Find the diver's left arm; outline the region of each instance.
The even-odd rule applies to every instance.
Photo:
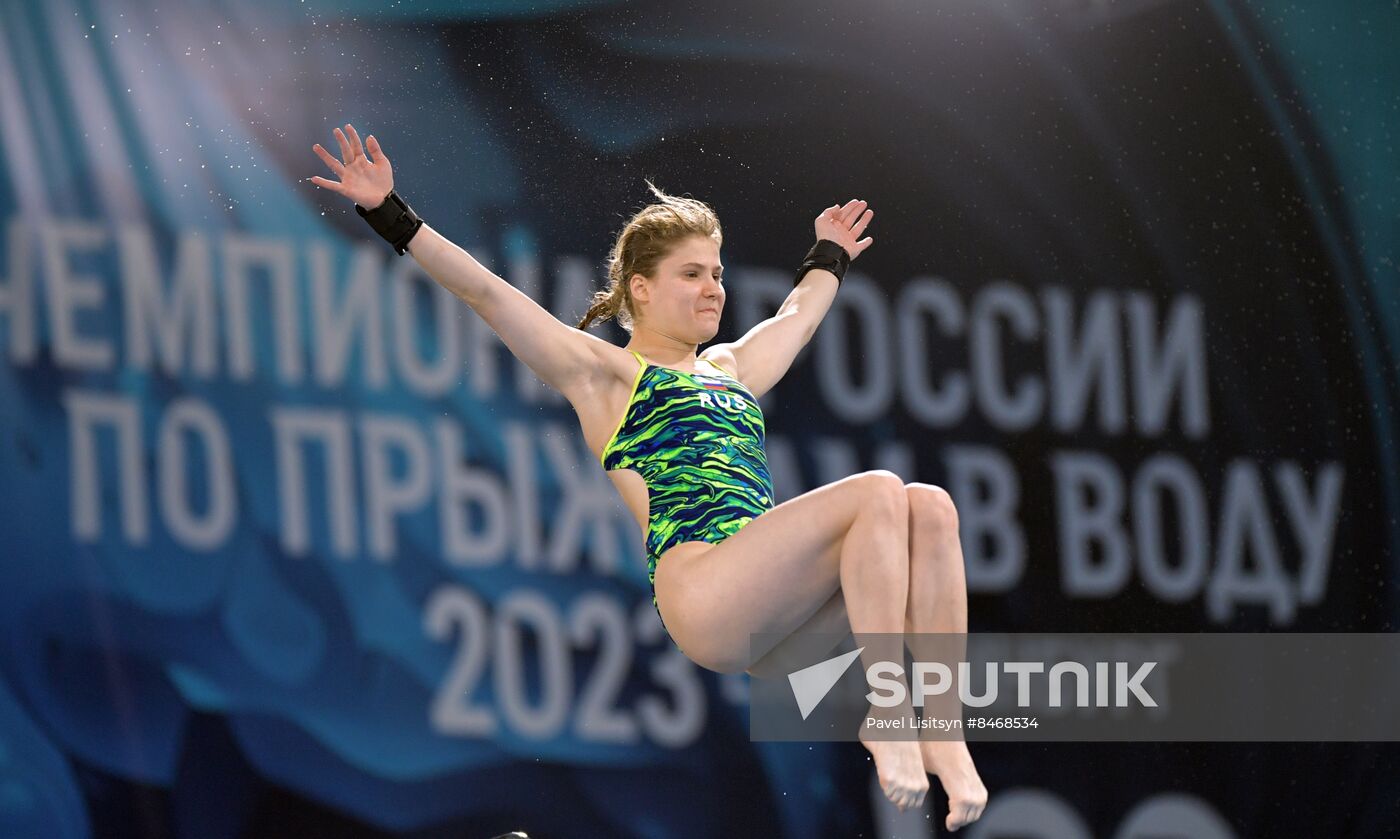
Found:
[[[805,273],[773,316],[755,325],[740,339],[732,343],[711,346],[701,354],[730,371],[757,397],[767,392],[786,374],[796,356],[809,341],[834,301],[839,283],[837,277],[829,270],[814,267]],[[859,239],[874,215],[863,200],[852,200],[844,206],[833,205],[822,212],[814,222],[817,240],[827,240],[838,243],[852,261],[872,243],[872,238]]]

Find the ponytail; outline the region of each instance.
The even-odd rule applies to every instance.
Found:
[[[581,330],[586,330],[592,323],[605,321],[616,317],[621,322],[624,309],[629,303],[626,287],[622,284],[614,282],[606,289],[600,290],[594,293],[590,306],[582,319],[576,327]]]

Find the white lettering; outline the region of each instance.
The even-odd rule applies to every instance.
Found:
[[[1131,560],[1127,539],[1121,524],[1125,499],[1119,475],[1110,459],[1095,453],[1056,453],[1051,460],[1056,482],[1055,494],[1060,536],[1060,556],[1063,586],[1066,592],[1074,596],[1104,598],[1120,590],[1129,577]],[[1101,548],[1100,559],[1096,562],[1090,557],[1093,543]],[[1095,500],[1088,498],[1091,489]]]
[[[1237,459],[1229,465],[1226,476],[1216,566],[1207,590],[1208,615],[1215,621],[1223,622],[1229,618],[1236,603],[1267,604],[1272,622],[1286,624],[1294,618],[1295,604],[1281,566],[1278,543],[1272,530],[1263,487],[1255,463]],[[1252,570],[1245,567],[1246,549],[1255,558]]]
[[[929,381],[928,371],[937,366],[946,367],[947,350],[935,353],[927,347],[927,334],[923,327],[926,314],[936,319],[942,333],[950,337],[962,337],[965,329],[965,313],[960,299],[948,283],[937,278],[915,277],[902,289],[896,307],[899,331],[901,385],[906,407],[914,417],[926,425],[938,428],[950,427],[962,419],[968,411],[970,392],[966,374],[961,371],[949,371],[943,375],[941,388],[935,389]]]
[[[395,264],[390,280],[393,290],[393,304],[395,320],[394,341],[394,357],[403,379],[415,394],[426,397],[439,396],[451,390],[461,378],[461,318],[463,310],[459,300],[428,277],[415,261],[401,261]],[[431,342],[420,334],[415,308],[415,287],[424,289],[433,307]],[[427,364],[420,356],[419,344],[428,344],[436,354],[435,363]]]
[[[377,390],[384,389],[388,379],[383,330],[383,316],[380,306],[382,258],[381,248],[363,244],[353,248],[348,280],[340,281],[334,274],[331,248],[323,241],[311,244],[309,253],[311,289],[311,326],[315,380],[321,387],[335,387],[344,384],[352,351],[357,344],[360,348],[364,383]],[[337,307],[337,296],[343,301]]]
[[[163,288],[159,263],[149,228],[125,226],[119,236],[123,295],[126,364],[139,371],[149,370],[157,350],[160,368],[167,376],[177,377],[187,369],[197,378],[210,380],[217,372],[217,308],[211,256],[208,241],[196,231],[180,236],[175,262],[173,289],[168,295]]]
[[[117,465],[119,489],[115,494],[120,500],[123,535],[130,545],[145,545],[149,538],[149,507],[144,460],[141,449],[139,407],[133,398],[68,389],[62,397],[69,419],[70,483],[70,510],[75,538],[81,542],[98,542],[102,533],[102,498],[106,495],[100,474],[94,426],[100,422],[114,426],[117,433]]]
[[[325,452],[325,494],[334,553],[341,558],[350,558],[358,551],[357,522],[354,489],[354,469],[348,422],[341,411],[274,407],[270,414],[274,430],[280,521],[280,544],[284,551],[297,557],[310,551],[310,526],[308,518],[308,492],[303,461],[298,447],[303,440],[320,442]]]
[[[488,470],[469,467],[463,452],[461,427],[455,422],[444,417],[436,422],[437,451],[433,459],[442,465],[439,499],[440,535],[443,551],[449,563],[463,567],[482,567],[499,564],[504,558],[509,545],[508,529],[510,522],[502,480]],[[483,525],[474,532],[470,527],[468,509],[480,509]]]
[[[1164,431],[1173,395],[1180,393],[1182,427],[1189,437],[1202,438],[1208,431],[1209,417],[1203,308],[1198,298],[1189,294],[1174,298],[1165,337],[1155,342],[1156,304],[1147,293],[1135,292],[1128,295],[1127,308],[1129,317],[1131,358],[1134,384],[1134,410],[1138,432],[1156,437]]]
[[[1020,490],[1017,473],[1006,455],[991,447],[953,445],[945,449],[950,494],[957,499],[960,537],[966,565],[966,579],[969,592],[1002,592],[1012,589],[1020,580],[1026,560],[1026,537],[1017,519]]]
[[[266,271],[274,325],[273,340],[276,350],[277,371],[281,381],[287,384],[301,384],[303,377],[300,314],[294,256],[289,243],[231,233],[224,237],[224,273],[226,337],[230,370],[236,380],[246,381],[255,374],[253,322],[248,287],[256,269]]]
[[[96,225],[76,222],[68,223],[57,222],[40,227],[40,238],[43,248],[50,335],[55,361],[59,366],[82,370],[107,371],[113,368],[114,354],[111,343],[105,338],[81,334],[77,319],[78,314],[84,310],[99,315],[104,306],[105,292],[102,282],[96,278],[72,273],[70,256],[95,249],[107,241],[106,231]]]
[[[853,423],[868,422],[889,412],[896,382],[890,327],[886,305],[881,292],[871,281],[858,275],[848,274],[828,316],[834,322],[828,329],[822,330],[817,342],[818,363],[816,369],[817,382],[834,413],[843,420]],[[859,332],[861,344],[853,349],[848,343],[851,331]],[[862,365],[858,376],[850,376],[854,364]]]
[[[361,439],[361,461],[364,467],[365,499],[370,554],[376,559],[386,561],[391,560],[397,548],[396,520],[400,515],[422,507],[431,493],[430,456],[428,444],[422,431],[411,422],[391,415],[374,413],[361,416],[359,424]],[[391,463],[391,450],[402,453],[404,464],[402,474],[396,478]]]
[[[8,317],[9,359],[16,365],[27,364],[33,361],[37,353],[36,302],[31,264],[30,233],[17,217],[8,227],[9,276],[7,281],[0,282],[0,312]]]
[[[188,397],[173,401],[162,417],[157,449],[160,511],[164,522],[174,539],[184,547],[192,550],[211,551],[221,546],[233,529],[237,513],[231,452],[227,434],[217,414],[201,400]],[[188,465],[184,435],[191,432],[203,445],[207,512],[201,517],[191,509],[191,496],[188,485]]]
[[[1121,328],[1116,296],[1109,291],[1097,291],[1090,295],[1081,331],[1075,334],[1070,293],[1062,288],[1047,288],[1043,294],[1047,323],[1047,357],[1053,425],[1061,432],[1075,431],[1084,426],[1091,388],[1098,388],[1098,426],[1105,433],[1121,433],[1126,425],[1126,398],[1123,375]]]
[[[1007,391],[1002,379],[1006,367],[1000,341],[1000,319],[1007,320],[1014,335],[1025,341],[1039,336],[1039,325],[1031,299],[1023,289],[1006,282],[995,282],[985,287],[976,299],[972,312],[971,343],[971,360],[978,404],[993,425],[1004,431],[1024,430],[1036,421],[1043,409],[1044,383],[1034,376],[1027,375],[1020,380],[1014,393]]]

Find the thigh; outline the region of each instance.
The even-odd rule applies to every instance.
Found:
[[[793,498],[760,515],[734,535],[715,545],[693,542],[672,547],[657,563],[654,583],[659,608],[667,628],[679,647],[701,666],[730,673],[745,670],[767,650],[750,650],[751,633],[770,633],[784,638],[804,625],[839,592],[841,548],[848,530],[870,493],[904,492],[901,480],[892,473],[876,471],[852,476]]]
[[[754,677],[767,679],[783,677],[812,663],[809,659],[797,657],[799,652],[811,653],[810,644],[802,645],[808,648],[801,651],[795,640],[798,636],[821,635],[833,636],[832,650],[836,649],[851,631],[843,590],[838,588],[831,598],[790,635],[762,654],[745,669]]]

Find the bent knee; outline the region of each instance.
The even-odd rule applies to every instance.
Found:
[[[948,492],[942,488],[931,484],[914,482],[904,486],[913,527],[924,527],[956,531],[958,524],[958,516],[953,500]]]
[[[854,476],[859,488],[860,511],[902,521],[908,513],[908,500],[903,481],[899,476],[889,470],[870,470]]]

